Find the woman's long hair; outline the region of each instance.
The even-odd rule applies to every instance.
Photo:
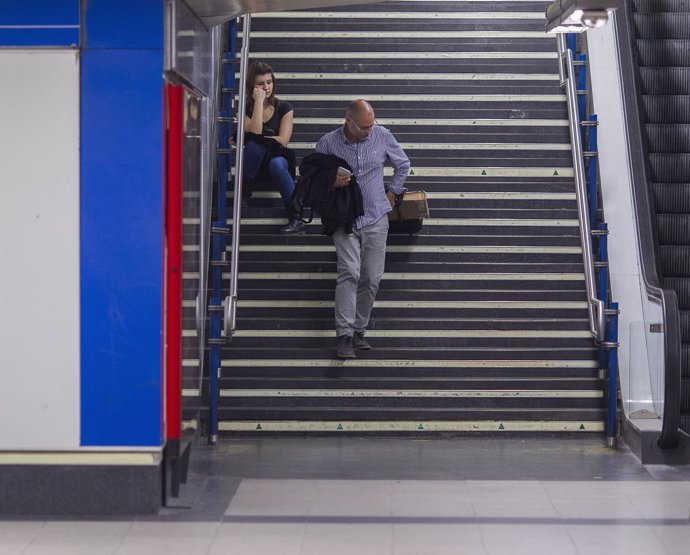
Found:
[[[247,71],[247,76],[245,84],[246,96],[246,101],[247,111],[252,112],[254,105],[253,92],[255,79],[259,76],[270,73],[273,84],[271,95],[267,99],[267,103],[275,108],[277,107],[279,100],[275,95],[276,87],[276,80],[272,67],[263,62],[256,61],[251,63]]]

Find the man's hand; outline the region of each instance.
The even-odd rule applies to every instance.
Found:
[[[343,188],[349,185],[352,174],[348,175],[337,175],[333,185],[334,189]]]

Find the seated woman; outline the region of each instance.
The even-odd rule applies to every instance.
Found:
[[[249,180],[262,179],[270,179],[277,188],[288,211],[288,225],[280,229],[280,233],[291,234],[304,232],[304,225],[299,217],[290,207],[291,198],[294,191],[295,159],[291,150],[287,148],[292,134],[293,126],[293,108],[289,103],[279,100],[275,95],[275,78],[272,68],[263,62],[256,61],[249,66],[246,82],[246,95],[244,163],[244,174]]]

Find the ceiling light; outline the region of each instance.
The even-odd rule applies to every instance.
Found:
[[[547,20],[546,31],[550,33],[562,33],[583,32],[591,28],[599,28],[606,24],[612,12],[619,7],[620,0],[556,0],[546,7],[546,16]]]

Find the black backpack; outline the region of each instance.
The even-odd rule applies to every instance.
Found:
[[[296,186],[290,203],[292,211],[296,215],[306,224],[311,223],[316,213],[320,215],[324,200],[324,193],[322,184],[315,178],[319,172],[319,167],[311,166],[301,174]]]

